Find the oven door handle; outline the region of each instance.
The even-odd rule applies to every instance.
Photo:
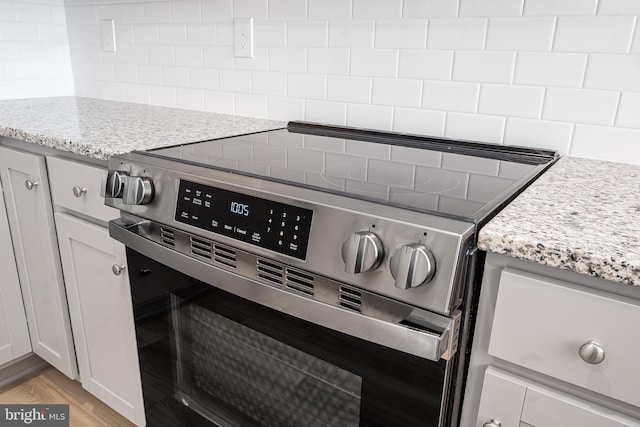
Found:
[[[371,342],[433,361],[451,358],[456,352],[461,315],[458,310],[453,316],[445,316],[420,309],[411,307],[404,316],[396,321],[384,320],[311,299],[276,287],[264,284],[204,262],[153,241],[145,236],[150,221],[133,218],[117,219],[109,222],[109,230],[111,236],[133,250],[196,279],[246,299],[301,319]]]

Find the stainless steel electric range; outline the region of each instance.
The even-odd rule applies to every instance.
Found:
[[[126,245],[133,300],[147,425],[300,426],[328,425],[445,426],[457,425],[473,326],[474,303],[484,259],[475,246],[478,229],[558,159],[549,151],[292,122],[287,128],[112,157],[104,185],[106,203],[121,210],[121,218],[110,222],[110,234]]]

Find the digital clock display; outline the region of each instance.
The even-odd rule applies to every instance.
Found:
[[[180,179],[175,217],[177,221],[287,255],[305,260],[308,243],[313,211],[295,206],[204,185]]]

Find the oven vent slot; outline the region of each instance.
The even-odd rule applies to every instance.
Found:
[[[287,288],[299,292],[312,297],[314,294],[314,276],[307,273],[289,268],[286,269],[285,286]]]
[[[190,241],[191,253],[208,259],[212,259],[212,243],[203,239],[194,236],[190,236]]]
[[[214,261],[216,262],[232,268],[236,268],[237,256],[235,250],[229,247],[218,244],[213,245],[214,253]]]
[[[175,248],[175,235],[174,230],[164,227],[160,227],[160,236],[162,244],[163,244],[170,247]]]
[[[341,307],[354,311],[358,312],[362,312],[362,293],[355,289],[344,286],[340,286],[339,291],[339,303]]]
[[[278,264],[259,258],[257,260],[257,277],[264,280],[268,281],[281,287],[283,284],[284,269],[282,265]]]

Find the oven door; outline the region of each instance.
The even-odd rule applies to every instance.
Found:
[[[228,284],[240,284],[236,275],[223,271],[212,272],[206,283],[167,265],[171,250],[164,247],[159,255],[145,249],[156,243],[133,244],[129,240],[127,255],[133,302],[146,417],[149,426],[182,426],[209,425],[232,426],[437,426],[445,424],[454,359],[434,361],[329,328],[287,313],[286,298],[272,308],[235,294]]]

